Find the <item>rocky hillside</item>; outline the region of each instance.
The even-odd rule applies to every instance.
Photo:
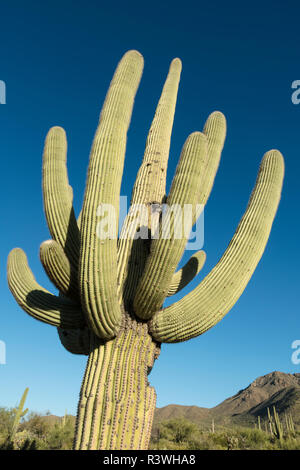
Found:
[[[185,418],[190,420],[205,427],[210,426],[213,419],[216,424],[229,425],[235,424],[246,425],[253,425],[259,415],[263,420],[267,415],[267,409],[275,406],[278,413],[281,414],[288,413],[292,414],[295,424],[300,425],[300,373],[294,374],[288,374],[276,371],[260,377],[253,381],[250,385],[233,396],[227,399],[215,407],[210,409],[191,406],[169,405],[165,407],[157,409],[155,413],[155,424],[167,419],[180,418]]]

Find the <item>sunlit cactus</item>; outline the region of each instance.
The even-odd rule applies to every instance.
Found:
[[[14,408],[13,411],[15,415],[9,437],[10,441],[13,443],[21,420],[27,413],[28,412],[28,408],[24,409],[24,405],[26,400],[29,389],[30,388],[26,388],[23,394],[20,402],[18,406],[19,407]]]
[[[275,406],[273,406],[273,418],[270,412],[269,408],[267,408],[269,424],[270,424],[271,434],[281,441],[283,437],[283,427],[278,414],[276,410]]]
[[[196,288],[169,307],[163,308],[165,298],[179,292],[199,273],[205,261],[205,252],[195,252],[185,266],[176,272],[186,246],[187,237],[176,238],[174,234],[175,221],[172,222],[171,237],[165,238],[158,224],[158,237],[139,238],[132,236],[143,228],[150,233],[150,222],[155,215],[161,225],[162,205],[183,207],[188,204],[194,209],[190,230],[199,215],[198,205],[206,205],[218,167],[226,132],[226,122],[222,113],[217,111],[209,116],[202,132],[192,132],[183,146],[170,191],[166,195],[166,177],[171,135],[181,70],[181,60],[173,59],[146,142],[144,157],[133,188],[131,204],[146,207],[150,215],[147,224],[135,223],[135,215],[129,211],[121,230],[116,226],[119,237],[100,237],[98,231],[102,208],[109,203],[118,225],[120,194],[127,135],[135,96],[143,69],[143,57],[135,50],[126,53],[118,65],[104,103],[91,151],[82,211],[76,219],[73,207],[73,192],[68,181],[66,162],[67,145],[65,131],[60,127],[51,128],[46,138],[43,159],[43,191],[45,214],[52,239],[41,244],[40,259],[50,279],[60,292],[58,297],[37,284],[28,265],[25,253],[19,248],[13,249],[8,258],[8,280],[10,288],[20,306],[32,317],[58,328],[59,338],[69,353],[89,355],[80,395],[74,445],[74,449],[146,449],[149,443],[157,393],[146,379],[160,351],[160,343],[185,341],[202,334],[222,319],[242,294],[264,251],[280,198],[284,169],[283,157],[278,150],[271,150],[264,155],[253,191],[246,210],[228,247],[218,263]]]

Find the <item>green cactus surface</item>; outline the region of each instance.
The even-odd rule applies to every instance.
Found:
[[[208,200],[219,164],[226,133],[226,119],[219,110],[210,114],[201,132],[197,130],[189,135],[184,143],[170,189],[166,192],[166,179],[171,136],[182,63],[177,57],[171,63],[146,141],[144,154],[132,192],[130,210],[119,228],[120,193],[128,131],[135,97],[143,70],[143,56],[132,49],[124,55],[117,67],[105,99],[91,149],[82,210],[76,218],[73,206],[73,191],[69,183],[66,164],[67,142],[65,131],[57,126],[50,129],[46,137],[43,156],[42,184],[45,215],[51,238],[40,245],[40,259],[47,275],[59,292],[56,296],[39,285],[29,267],[25,253],[19,248],[12,249],[8,257],[8,284],[17,302],[30,316],[57,328],[59,339],[68,352],[89,356],[81,388],[76,425],[74,449],[148,449],[157,393],[148,381],[148,376],[160,352],[160,344],[184,341],[202,334],[220,321],[242,294],[264,251],[280,199],[284,172],[284,160],[278,149],[265,152],[247,208],[227,248],[219,261],[194,289],[165,309],[163,305],[166,298],[177,294],[195,278],[203,267],[207,255],[202,250],[193,253],[185,265],[179,269],[190,231]],[[188,205],[193,210],[183,236],[177,238],[178,219],[173,207],[182,209]],[[105,237],[99,229],[105,217],[112,230]],[[168,216],[170,221],[168,238],[161,222]],[[151,231],[155,224],[156,236]]]

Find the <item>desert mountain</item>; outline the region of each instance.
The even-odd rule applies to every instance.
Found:
[[[252,425],[257,419],[257,415],[264,419],[267,415],[267,409],[275,406],[278,413],[281,414],[288,413],[292,414],[295,424],[300,425],[300,373],[291,374],[275,371],[256,379],[247,387],[213,408],[204,408],[193,406],[169,405],[165,407],[156,409],[155,416],[155,423],[163,421],[167,419],[184,418],[206,427],[214,420],[217,423],[225,425],[239,424],[243,425]]]

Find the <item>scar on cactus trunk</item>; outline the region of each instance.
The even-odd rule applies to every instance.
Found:
[[[193,215],[187,228],[192,229],[201,208],[207,203],[219,164],[226,133],[225,115],[217,111],[209,116],[202,131],[190,134],[183,146],[170,190],[166,195],[166,177],[171,135],[182,64],[178,58],[172,61],[146,142],[144,156],[132,192],[131,207],[144,208],[150,216],[146,221],[130,210],[124,221],[119,237],[99,237],[99,224],[106,203],[114,210],[115,233],[118,233],[120,191],[127,137],[135,95],[142,75],[143,57],[136,51],[128,51],[117,66],[105,100],[91,150],[83,206],[77,219],[73,207],[73,190],[69,184],[66,164],[67,144],[65,132],[61,127],[52,127],[46,137],[43,158],[43,194],[45,214],[52,239],[41,243],[40,258],[47,275],[59,291],[58,296],[52,294],[37,283],[28,265],[25,253],[19,248],[12,249],[8,258],[8,284],[17,302],[29,315],[56,328],[61,342],[70,353],[88,355],[87,369],[83,380],[78,408],[74,449],[146,449],[149,443],[156,398],[155,392],[148,382],[147,376],[159,354],[160,344],[185,341],[202,334],[221,320],[242,294],[264,251],[279,203],[284,173],[284,160],[279,150],[271,150],[264,155],[246,211],[221,259],[195,289],[167,308],[163,308],[164,298],[176,294],[198,274],[204,264],[206,256],[203,250],[194,253],[183,268],[176,270],[184,252],[188,235],[177,238],[175,216],[171,223],[169,238],[164,236],[162,228],[162,204],[184,208],[187,203],[193,208]],[[158,237],[142,238],[142,233],[149,232],[154,218],[158,225]]]

